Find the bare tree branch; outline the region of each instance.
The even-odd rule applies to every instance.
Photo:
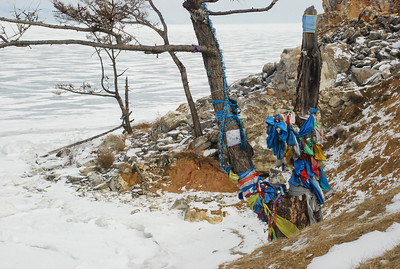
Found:
[[[3,35],[0,35],[0,40],[1,38],[4,42],[8,42],[8,41]]]
[[[97,89],[92,89],[90,84],[86,83],[84,83],[77,90],[74,85],[70,84],[58,84],[55,86],[59,89],[67,91],[72,93],[84,95],[91,95],[105,97],[112,97],[114,98],[116,96],[109,94],[104,94],[94,91]]]
[[[267,7],[263,8],[254,8],[238,10],[234,10],[217,12],[209,11],[209,15],[218,16],[223,15],[227,15],[245,13],[264,12],[268,11],[279,1],[277,0],[272,0],[272,1]],[[218,0],[217,1],[213,0],[206,0],[200,2],[217,2]]]
[[[104,91],[110,94],[115,95],[115,92],[110,90],[109,89],[109,88],[105,86],[104,82],[106,78],[105,73],[103,60],[100,53],[100,49],[96,48],[95,49],[95,50],[98,56],[100,62],[101,68],[101,86]]]
[[[30,46],[51,45],[82,45],[92,47],[104,48],[120,50],[131,51],[142,51],[149,54],[158,54],[166,52],[195,52],[196,50],[195,45],[157,45],[153,46],[145,45],[114,44],[106,44],[88,41],[68,39],[69,40],[38,40],[10,41],[6,43],[1,43],[0,48],[11,47],[26,47]],[[211,50],[206,47],[202,46],[201,49],[202,52],[213,54],[216,51]]]
[[[33,26],[38,26],[47,28],[51,29],[66,30],[71,30],[81,32],[87,32],[91,33],[96,32],[100,32],[116,36],[116,33],[98,26],[90,27],[81,27],[69,25],[62,25],[50,24],[38,21],[30,21],[17,19],[13,19],[2,17],[0,17],[0,21],[8,22],[11,23],[28,25]]]

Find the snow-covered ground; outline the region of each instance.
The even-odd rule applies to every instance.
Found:
[[[324,268],[329,269],[347,269],[356,268],[361,262],[378,257],[400,244],[400,223],[394,223],[385,231],[374,231],[363,235],[356,240],[333,246],[328,253],[322,256],[314,258],[307,268],[310,269]],[[397,201],[396,207],[400,212],[400,205]]]
[[[169,209],[174,201],[186,195],[166,194],[159,198],[151,198],[111,197],[106,201],[100,201],[94,197],[80,197],[76,191],[63,181],[55,183],[46,181],[39,176],[30,174],[31,162],[40,151],[36,144],[26,141],[9,141],[9,145],[2,145],[0,156],[2,167],[0,174],[0,268],[158,268],[216,268],[218,264],[240,257],[239,253],[247,253],[267,242],[263,226],[250,211],[242,213],[233,208],[227,208],[227,216],[220,224],[211,224],[206,221],[192,223],[184,221],[182,211]],[[225,204],[237,203],[236,195],[226,194]],[[196,193],[199,197],[209,195],[205,193]],[[150,210],[153,205],[157,205],[157,210]]]

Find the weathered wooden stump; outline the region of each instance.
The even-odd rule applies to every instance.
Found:
[[[316,16],[317,12],[313,5],[305,10],[303,17],[303,37],[301,50],[301,54],[298,67],[298,71],[296,93],[296,99],[294,109],[295,112],[301,115],[308,113],[311,107],[317,108],[319,91],[321,74],[322,60],[321,53],[318,46],[317,34],[315,32],[315,28],[313,29],[307,25],[307,21],[316,20]]]
[[[296,121],[297,126],[301,126],[305,121],[298,116],[305,116],[310,110],[310,108],[317,108],[318,104],[319,91],[321,72],[322,62],[321,53],[318,47],[317,36],[315,32],[315,25],[317,12],[313,5],[305,10],[303,18],[303,38],[301,52],[298,69],[298,79],[296,91],[296,99],[294,107],[294,110],[297,114]],[[295,196],[285,195],[277,208],[277,214],[285,218],[293,223],[300,229],[304,228],[310,224],[310,218],[308,214],[307,200],[305,195],[299,196]],[[275,226],[275,230],[278,237],[284,236]],[[314,24],[314,28],[309,25],[310,19]]]

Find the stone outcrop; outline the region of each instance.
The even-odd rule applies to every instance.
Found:
[[[388,14],[399,14],[400,10],[400,0],[323,0],[323,7],[325,12],[320,19],[323,25],[329,27],[342,24],[343,25],[347,24],[350,20],[362,17],[365,19],[372,19],[371,14],[375,13],[379,13],[383,15]]]
[[[280,61],[276,66],[276,71],[272,82],[272,86],[277,89],[283,91],[292,92],[290,93],[295,93],[296,89],[297,79],[297,69],[300,57],[300,47],[290,49],[284,49],[281,55]]]
[[[336,87],[349,88],[368,85],[373,85],[392,76],[395,71],[399,69],[400,65],[400,18],[399,14],[383,14],[376,11],[369,13],[371,17],[360,16],[366,12],[363,12],[358,18],[351,20],[348,24],[325,33],[319,32],[320,48],[323,62],[322,66],[321,75],[320,90],[330,89]],[[289,93],[295,93],[297,82],[297,70],[300,54],[300,48],[294,49],[286,49],[282,52],[280,62],[275,64],[269,63],[264,66],[262,76],[265,84],[277,91],[285,91]]]

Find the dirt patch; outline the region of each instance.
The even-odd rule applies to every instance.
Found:
[[[221,171],[217,162],[210,158],[202,156],[193,152],[184,152],[186,153],[181,153],[177,156],[177,161],[174,163],[169,171],[169,179],[166,183],[167,187],[162,188],[166,191],[173,192],[181,192],[187,190],[218,192],[236,192],[239,190],[237,186],[231,182],[229,180],[227,175]]]

